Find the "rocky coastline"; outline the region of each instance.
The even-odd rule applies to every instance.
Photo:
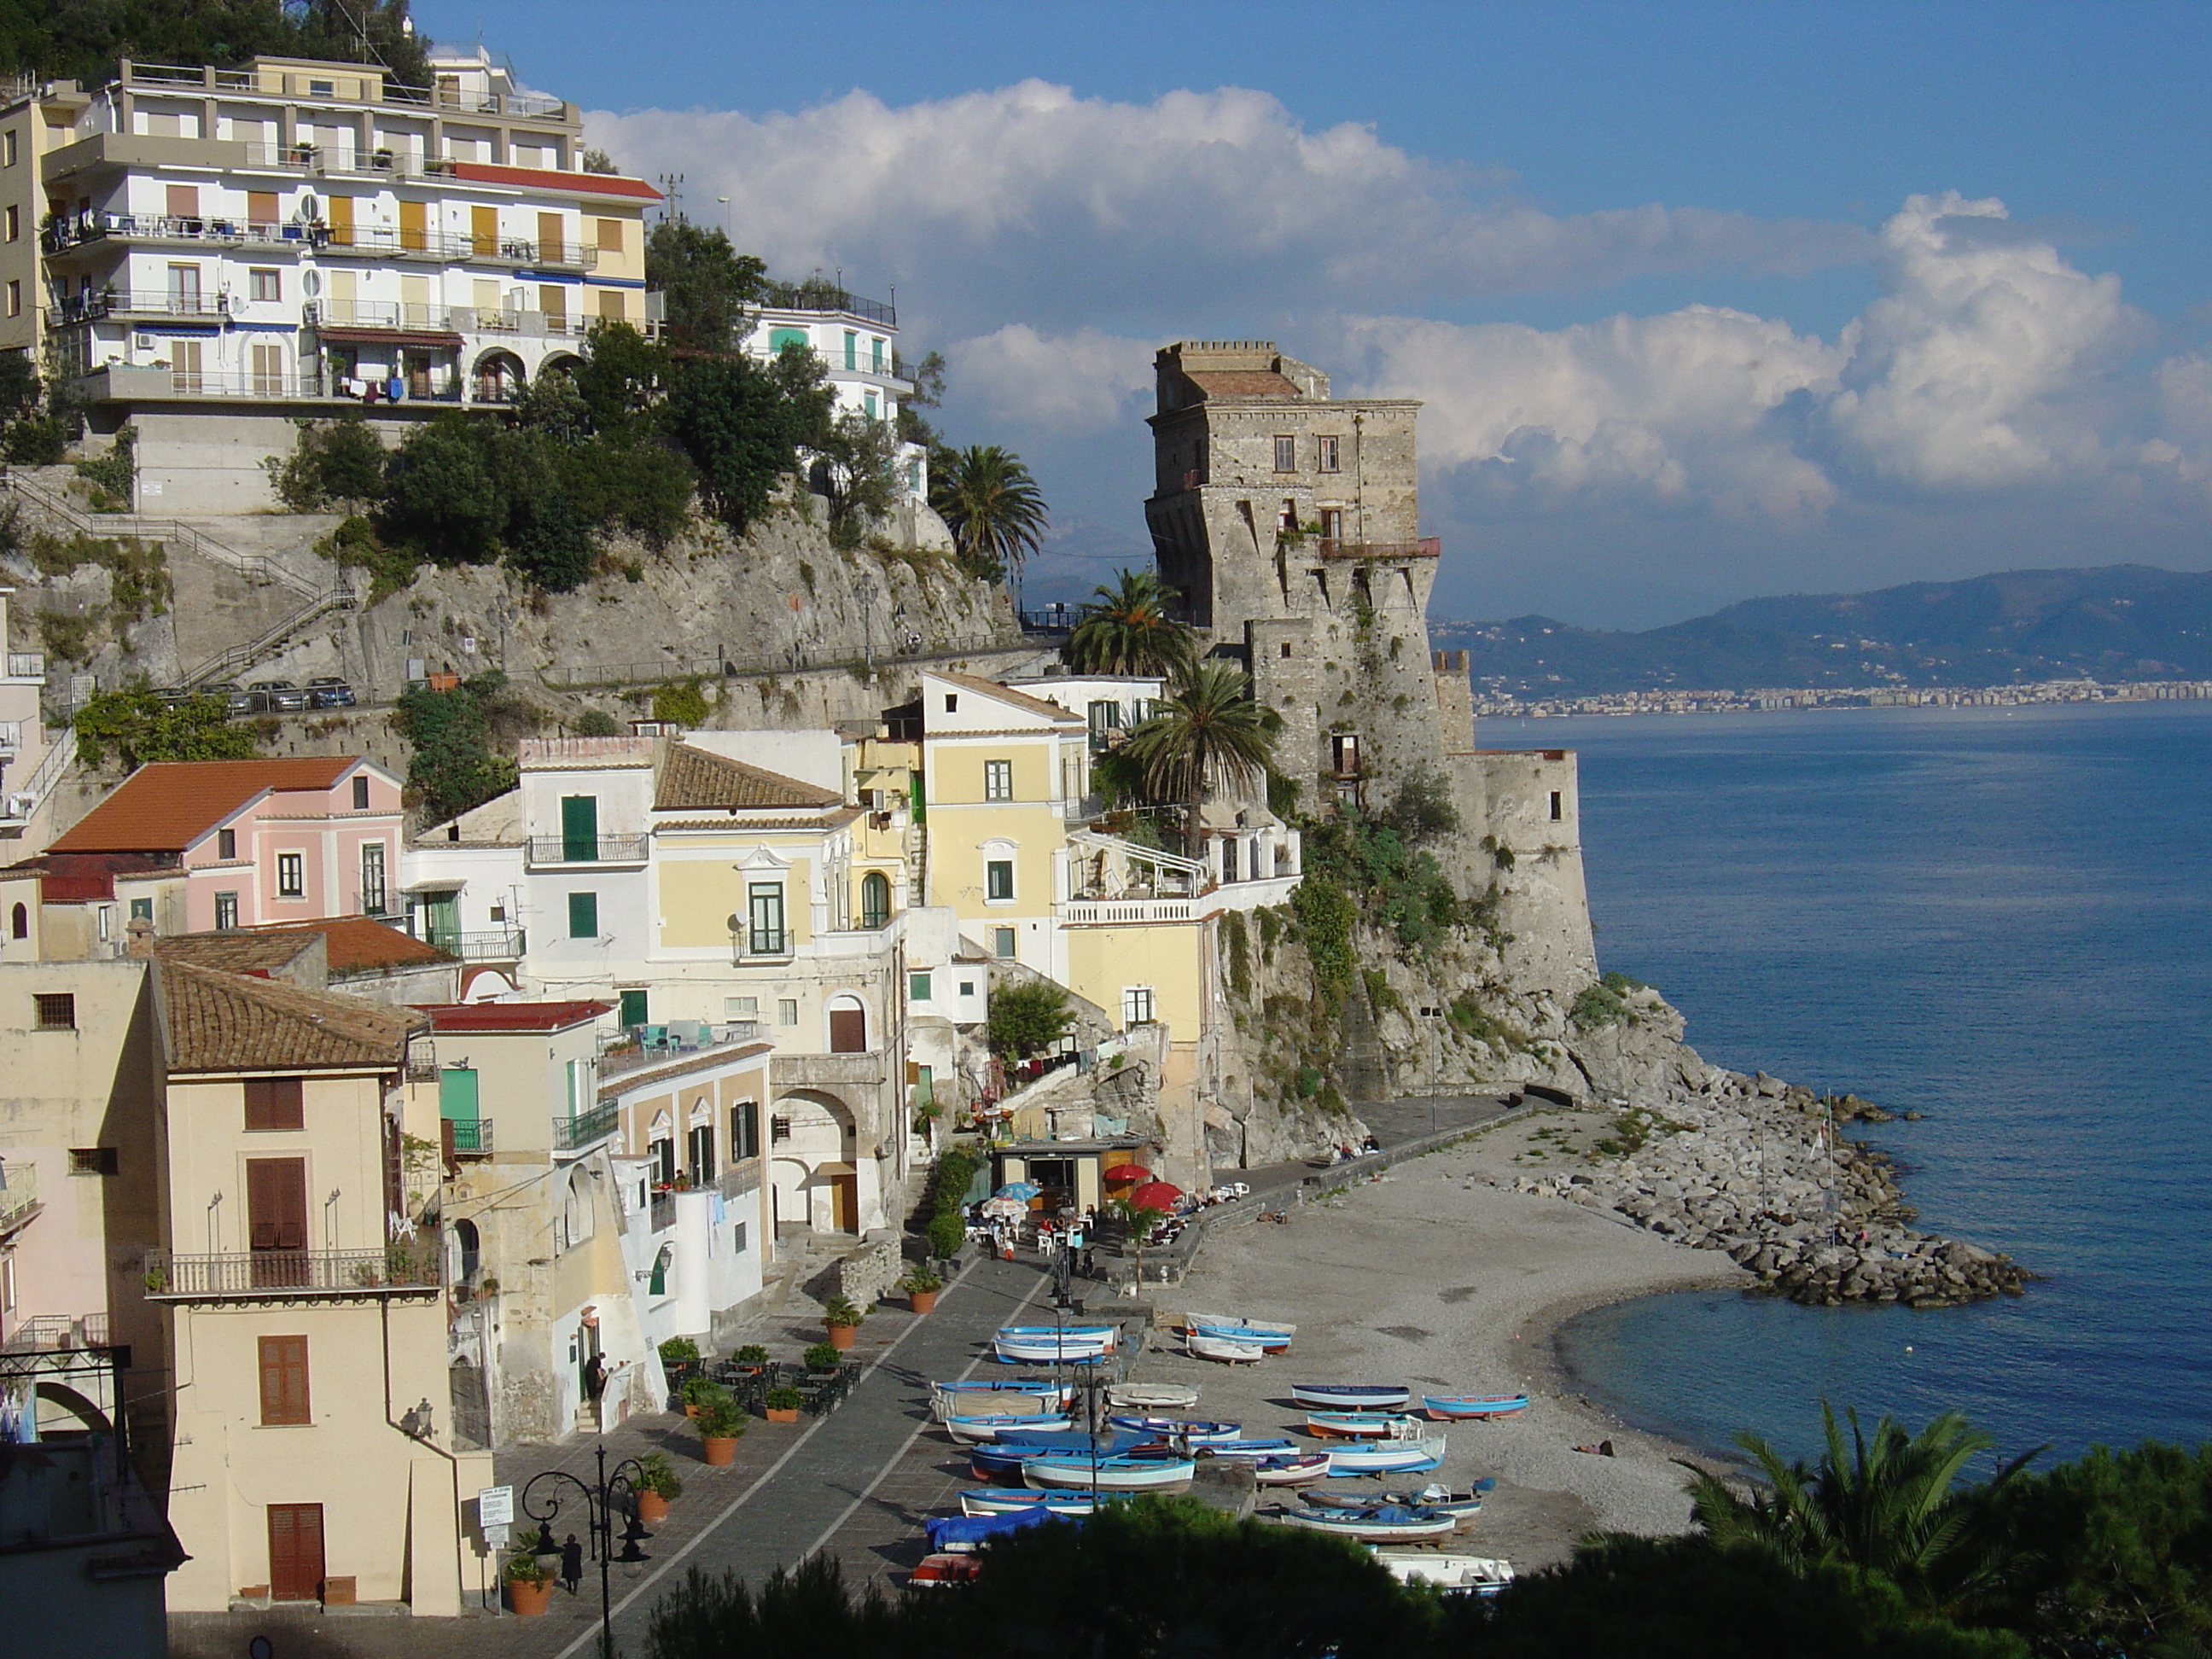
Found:
[[[1839,1127],[1849,1121],[1889,1121],[1890,1115],[1853,1096],[1832,1101],[1761,1073],[1748,1076],[1715,1070],[1695,1093],[1670,1098],[1662,1110],[1632,1107],[1577,1169],[1514,1177],[1511,1190],[1579,1203],[1693,1248],[1723,1252],[1769,1289],[1808,1306],[1869,1303],[1939,1308],[2021,1292],[2032,1276],[2008,1256],[1911,1227],[1917,1213],[1905,1200],[1886,1153],[1844,1138]]]

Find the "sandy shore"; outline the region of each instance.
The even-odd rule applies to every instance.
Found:
[[[1295,1211],[1287,1224],[1240,1227],[1210,1237],[1183,1286],[1155,1297],[1158,1307],[1290,1320],[1300,1328],[1291,1353],[1236,1368],[1191,1358],[1163,1331],[1133,1370],[1133,1380],[1190,1382],[1201,1387],[1200,1415],[1241,1420],[1253,1434],[1290,1432],[1302,1416],[1288,1398],[1292,1382],[1401,1381],[1438,1393],[1528,1391],[1532,1407],[1515,1420],[1442,1425],[1450,1445],[1440,1477],[1457,1487],[1485,1474],[1498,1479],[1476,1529],[1459,1547],[1506,1557],[1524,1571],[1565,1559],[1579,1536],[1595,1528],[1670,1534],[1688,1525],[1679,1445],[1631,1430],[1562,1388],[1552,1339],[1562,1322],[1583,1310],[1651,1291],[1756,1282],[1717,1252],[1692,1251],[1566,1201],[1516,1194],[1489,1183],[1510,1180],[1547,1125],[1547,1115],[1510,1123],[1443,1152],[1408,1161],[1378,1180]],[[1611,1459],[1572,1449],[1607,1438],[1616,1449]]]

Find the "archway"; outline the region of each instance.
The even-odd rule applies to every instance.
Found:
[[[884,927],[890,915],[891,890],[889,878],[883,872],[871,871],[865,875],[861,885],[861,925],[864,929],[872,930]]]
[[[827,1093],[808,1091],[780,1097],[772,1109],[771,1130],[774,1150],[770,1170],[775,1215],[780,1228],[802,1226],[819,1231],[857,1232],[861,1230],[861,1200],[854,1152],[856,1131],[854,1116],[843,1103]]]
[[[868,1020],[865,1006],[857,996],[842,993],[830,999],[827,1008],[829,1048],[831,1053],[863,1053],[868,1050]]]
[[[512,352],[497,347],[485,351],[477,359],[471,373],[473,402],[502,404],[513,402],[523,388],[526,379],[522,362]]]

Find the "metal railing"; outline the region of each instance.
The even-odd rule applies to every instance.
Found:
[[[641,835],[591,837],[531,836],[528,842],[528,860],[532,865],[598,863],[602,862],[641,862],[646,860],[648,837]]]
[[[345,72],[309,75],[295,72],[281,76],[274,87],[263,84],[253,71],[128,62],[119,65],[119,76],[125,85],[261,94],[273,102],[299,100],[330,104],[416,106],[473,113],[541,118],[565,116],[568,106],[563,100],[536,95],[465,93],[449,88],[413,87],[390,78],[374,65],[345,66]],[[340,78],[377,86],[377,97],[340,97],[335,88]],[[329,93],[300,92],[294,83],[330,82]]]
[[[666,1231],[673,1226],[675,1211],[673,1194],[669,1192],[658,1191],[652,1194],[649,1203],[650,1231],[656,1233]]]
[[[445,333],[453,331],[453,313],[449,307],[394,301],[324,300],[307,301],[302,308],[302,322],[309,327],[362,327]]]
[[[844,314],[896,329],[896,317],[895,305],[858,296],[847,290],[825,285],[770,284],[764,292],[762,304],[765,308]]]
[[[553,1142],[556,1152],[576,1152],[615,1133],[619,1122],[619,1103],[610,1102],[566,1119],[556,1118],[553,1121]]]
[[[489,1154],[494,1149],[493,1120],[485,1116],[471,1119],[441,1119],[445,1131],[450,1135],[449,1150],[455,1154]]]
[[[178,1255],[159,1250],[148,1252],[144,1284],[149,1298],[164,1300],[372,1294],[386,1291],[419,1291],[441,1284],[441,1255],[433,1245],[397,1242],[379,1249],[345,1250],[263,1250],[214,1255]]]
[[[111,289],[58,297],[50,309],[51,326],[69,326],[114,316],[148,316],[219,319],[228,317],[232,309],[231,296],[226,293],[206,294],[157,290],[126,290]]]
[[[518,960],[526,953],[526,936],[521,928],[468,932],[434,932],[425,936],[426,942],[465,962]]]
[[[580,270],[597,268],[599,249],[586,242],[550,242],[498,234],[485,235],[374,225],[333,225],[319,221],[257,222],[240,217],[126,214],[90,210],[55,219],[41,231],[42,250],[51,255],[103,240],[289,245],[329,253],[389,254],[458,262],[472,260]]]
[[[36,653],[8,653],[5,659],[7,676],[10,678],[44,678],[46,672],[44,654]]]
[[[27,1162],[9,1162],[4,1170],[5,1188],[0,1189],[0,1232],[10,1231],[27,1219],[40,1202],[37,1166]]]

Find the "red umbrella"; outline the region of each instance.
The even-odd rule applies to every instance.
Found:
[[[1136,1206],[1166,1212],[1172,1209],[1176,1200],[1183,1195],[1180,1188],[1164,1182],[1153,1181],[1139,1187],[1131,1195],[1128,1201]]]
[[[1151,1180],[1151,1171],[1146,1168],[1131,1164],[1125,1164],[1107,1169],[1103,1173],[1103,1179],[1110,1184],[1142,1183]]]

